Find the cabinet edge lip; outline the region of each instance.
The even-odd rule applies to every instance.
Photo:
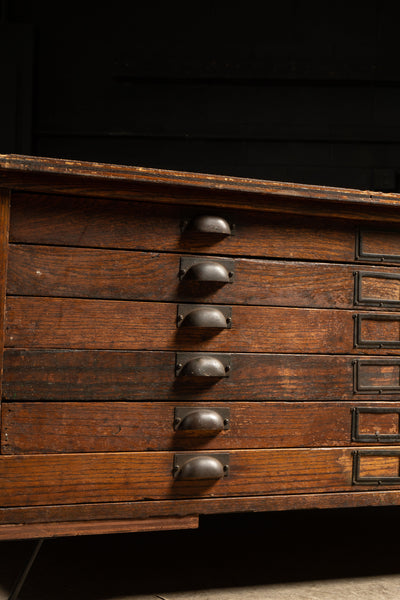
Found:
[[[399,489],[367,490],[361,488],[344,492],[329,492],[297,494],[278,494],[274,495],[174,500],[110,503],[103,503],[68,505],[61,505],[0,508],[0,528],[11,526],[21,528],[23,524],[30,525],[44,524],[49,526],[53,523],[74,524],[80,523],[121,521],[142,519],[195,518],[208,515],[275,511],[321,509],[336,508],[400,506],[400,493]]]
[[[148,517],[129,519],[106,519],[67,521],[46,521],[34,523],[22,523],[0,524],[0,541],[24,539],[40,539],[52,537],[62,537],[84,535],[161,531],[168,531],[186,529],[197,529],[199,525],[199,515],[194,515],[181,516]]]
[[[261,197],[266,205],[258,208],[268,210],[268,201],[273,200],[300,200],[312,202],[331,202],[335,204],[354,204],[366,206],[400,207],[400,194],[300,183],[275,181],[216,174],[211,174],[133,166],[12,154],[0,154],[0,187],[9,187],[16,190],[39,191],[52,190],[57,180],[62,181],[66,193],[76,191],[77,179],[86,188],[95,192],[97,186],[104,186],[111,192],[116,186],[125,187],[126,196],[129,196],[129,187],[136,184],[145,185],[156,185],[179,188],[188,188],[218,192],[237,192],[258,196],[258,202]]]

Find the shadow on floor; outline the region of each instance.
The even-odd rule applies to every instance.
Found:
[[[400,508],[395,507],[351,509],[215,516],[201,518],[199,530],[129,534],[53,539],[46,540],[20,595],[20,600],[82,600],[105,600],[122,598],[134,594],[152,594],[176,591],[291,582],[400,573],[400,552],[397,541],[397,523]],[[0,586],[5,598],[34,545],[33,541],[0,542]]]

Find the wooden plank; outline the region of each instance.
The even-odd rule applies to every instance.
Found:
[[[93,196],[124,197],[128,198],[137,193],[137,183],[148,183],[148,191],[154,183],[160,191],[158,202],[165,201],[163,185],[169,187],[169,201],[178,196],[171,186],[184,188],[184,195],[188,200],[191,195],[187,188],[214,190],[213,204],[220,196],[219,191],[229,190],[231,197],[227,204],[233,207],[236,203],[231,192],[241,192],[254,194],[258,196],[265,195],[265,203],[258,197],[253,206],[258,205],[258,210],[264,209],[274,195],[289,198],[301,197],[310,200],[321,200],[343,204],[357,203],[380,206],[398,206],[399,198],[397,194],[384,194],[377,192],[332,188],[322,186],[275,182],[217,175],[183,172],[132,166],[103,164],[93,162],[15,155],[0,155],[0,186],[19,190],[42,191],[48,193],[69,193]],[[286,202],[282,203],[280,197],[280,211],[286,212],[285,207]],[[240,200],[244,208],[251,208],[251,204],[245,206],[243,195]]]
[[[218,204],[211,209],[205,206],[196,210],[188,206],[155,204],[150,202],[130,202],[62,196],[22,194],[14,194],[10,230],[10,241],[21,243],[87,247],[150,250],[159,251],[161,238],[163,251],[216,254],[271,256],[319,260],[353,261],[355,254],[355,230],[353,225],[328,221],[269,215],[263,216],[256,212],[244,212],[237,210],[218,209]],[[181,230],[181,224],[199,214],[207,213],[221,216],[235,226],[235,234],[230,236],[218,236]]]
[[[359,417],[359,434],[378,434],[399,435],[399,402],[381,403],[295,402],[291,403],[275,402],[251,403],[247,402],[207,403],[189,401],[177,403],[124,403],[120,402],[86,403],[29,403],[3,403],[2,416],[1,449],[3,454],[21,454],[97,452],[157,451],[162,450],[229,449],[297,447],[318,447],[361,445],[352,441],[353,408],[373,408],[373,412],[360,412]],[[229,429],[220,431],[174,431],[174,411],[176,407],[190,407],[194,410],[229,408]],[[387,409],[379,414],[378,409]]]
[[[290,493],[353,491],[352,476],[353,450],[349,448],[326,449],[234,450],[229,452],[230,465],[229,476],[218,480],[196,480],[176,481],[172,474],[174,453],[168,452],[84,454],[19,455],[0,457],[0,478],[8,483],[0,489],[0,505],[4,507],[13,506],[30,506],[61,503],[68,504],[98,501],[100,496],[103,502],[122,502],[149,499],[157,500],[166,499],[243,496]],[[372,458],[364,457],[364,465],[371,461],[370,473],[381,477],[381,465],[376,466]],[[377,485],[363,485],[362,489],[376,489]],[[379,489],[385,489],[384,483]]]
[[[233,283],[228,283],[184,280],[179,279],[181,256],[173,254],[11,244],[9,250],[7,294],[14,295],[93,298],[110,299],[224,303],[303,307],[352,308],[355,304],[375,308],[386,303],[387,308],[400,308],[400,268],[361,266],[360,291],[355,298],[355,275],[360,274],[360,267],[332,264],[246,259],[235,258],[233,265]],[[209,260],[223,263],[223,257],[197,257],[198,262]],[[372,297],[373,303],[366,301]]]
[[[217,178],[213,186],[208,185],[214,176],[208,176],[203,187],[199,181],[192,188],[189,177],[187,185],[179,186],[179,176],[174,185],[167,184],[169,172],[175,173],[181,177],[183,173],[154,169],[151,173],[167,173],[157,185],[150,179],[149,184],[131,182],[121,183],[119,177],[102,180],[97,180],[89,175],[87,180],[82,175],[74,174],[60,176],[49,174],[45,178],[38,172],[32,175],[29,171],[19,170],[4,173],[1,168],[2,158],[0,154],[0,187],[8,186],[19,192],[42,193],[48,195],[75,195],[97,198],[111,198],[145,203],[154,202],[184,206],[186,214],[189,207],[203,207],[217,207],[230,211],[237,208],[261,212],[344,219],[353,221],[377,222],[386,223],[392,226],[400,221],[396,194],[385,194],[377,192],[362,192],[341,187],[318,187],[314,189],[305,182],[287,188],[279,180],[287,178],[287,168],[278,166],[273,169],[273,173],[278,174],[278,182],[268,182],[258,179],[245,179],[246,182],[261,182],[265,187],[254,192],[251,187],[238,185],[235,192],[229,185],[225,188]],[[319,173],[319,179],[328,177],[333,181],[337,181],[337,176],[331,171],[337,167],[323,168],[312,168],[310,173]],[[358,182],[370,181],[369,173],[365,169],[355,169]],[[307,176],[303,166],[291,168],[291,173],[303,180]],[[347,185],[354,185],[354,175],[350,172]],[[223,177],[224,182],[235,181],[233,177]],[[109,165],[101,165],[102,171],[107,169]],[[255,175],[261,171],[256,168]]]
[[[168,516],[172,514],[177,516],[217,514],[248,512],[294,510],[335,508],[400,506],[400,491],[396,490],[366,491],[360,488],[355,492],[334,492],[299,494],[246,496],[227,498],[211,498],[153,501],[123,502],[107,503],[95,502],[88,504],[78,504],[25,507],[16,507],[0,508],[0,522],[6,524],[55,522],[82,521],[86,522],[101,519],[151,518],[155,516]]]
[[[187,517],[158,517],[139,519],[124,519],[116,520],[114,519],[94,521],[85,521],[40,523],[28,524],[24,523],[18,524],[0,524],[0,540],[45,538],[116,533],[124,533],[192,529],[198,528],[199,519],[197,515]]]
[[[376,400],[378,395],[393,400],[400,391],[400,361],[396,358],[370,358],[365,356],[355,359],[351,356],[236,353],[230,356],[231,366],[228,377],[203,379],[198,377],[176,376],[176,354],[167,352],[58,350],[26,350],[6,349],[4,353],[4,370],[3,397],[8,401],[31,400],[153,400],[180,400],[194,397],[198,400],[310,400],[352,400],[361,394],[363,399]],[[202,354],[194,353],[186,355],[188,360]]]
[[[382,314],[360,313],[360,318],[356,320],[354,311],[317,309],[244,306],[233,306],[232,311],[232,327],[219,329],[201,327],[177,326],[177,305],[171,303],[139,302],[78,299],[21,297],[9,297],[7,306],[5,346],[12,347],[87,349],[204,351],[239,352],[314,353],[373,353],[382,352],[378,343],[383,342],[384,354],[397,354],[400,347],[397,313]],[[354,329],[358,331],[357,348],[354,341]]]
[[[7,276],[8,248],[9,225],[10,217],[10,192],[7,190],[0,190],[0,403],[1,401],[1,396],[3,373],[3,357],[5,330],[5,312]]]
[[[231,369],[227,378],[194,378],[175,375],[175,353],[154,351],[150,352],[63,350],[23,350],[5,349],[5,355],[3,396],[8,401],[29,400],[154,400],[183,400],[193,397],[197,400],[352,400],[354,396],[353,356],[234,353],[231,357]],[[363,357],[358,369],[360,387],[368,386],[369,392],[363,391],[363,398],[375,399],[384,386],[396,387],[400,380],[400,367],[395,358],[393,365],[389,359],[377,363]]]

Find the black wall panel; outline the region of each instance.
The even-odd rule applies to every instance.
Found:
[[[118,163],[339,186],[400,191],[400,66],[394,3],[369,0],[362,3],[283,0],[278,4],[249,3],[235,7],[206,1],[193,7],[175,3],[161,4],[69,2],[62,5],[48,0],[15,0],[7,4],[4,17],[9,24],[33,26],[34,36],[34,82],[32,154]]]

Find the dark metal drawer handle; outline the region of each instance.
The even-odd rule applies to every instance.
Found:
[[[228,365],[226,366],[217,358],[213,356],[198,356],[188,361],[178,370],[178,365],[183,364],[178,362],[177,369],[177,373],[180,376],[203,377],[226,377],[230,369]]]
[[[174,474],[175,479],[184,480],[216,480],[227,476],[229,469],[229,455],[223,455],[175,455]]]
[[[225,429],[229,429],[229,409],[192,408],[176,408],[175,411],[174,430],[179,431],[206,431],[219,432]]]
[[[230,308],[218,308],[214,306],[202,306],[200,307],[190,308],[186,310],[181,310],[178,306],[178,314],[177,321],[178,327],[212,328],[230,328],[232,320]]]
[[[202,261],[192,265],[187,271],[182,270],[180,273],[180,278],[182,279],[195,281],[218,282],[228,283],[231,282],[233,275],[233,271],[228,271],[224,265],[215,261]]]
[[[218,216],[210,215],[199,215],[194,217],[191,221],[187,223],[185,229],[189,231],[192,231],[211,234],[224,235],[231,235],[232,233],[231,228],[228,222],[223,218]]]

